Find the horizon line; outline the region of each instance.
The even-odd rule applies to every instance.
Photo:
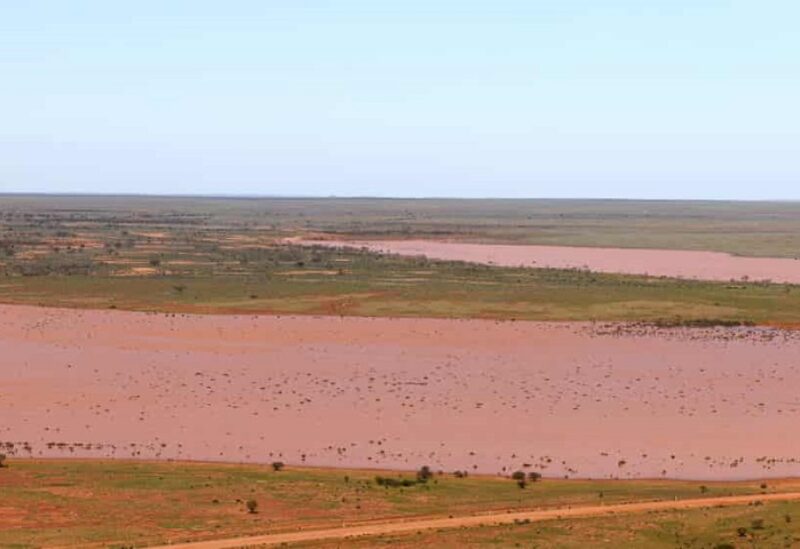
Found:
[[[0,197],[26,197],[109,198],[120,197],[181,199],[186,198],[209,199],[238,199],[329,200],[462,200],[466,201],[493,200],[510,201],[514,200],[527,201],[533,200],[544,201],[608,201],[631,202],[726,202],[749,203],[800,203],[800,198],[679,198],[609,197],[557,197],[527,196],[523,197],[505,196],[492,196],[470,197],[446,195],[416,196],[347,195],[330,194],[326,195],[236,193],[172,193],[98,192],[0,191]]]

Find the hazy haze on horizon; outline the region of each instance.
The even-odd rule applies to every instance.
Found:
[[[363,0],[288,2],[246,0],[115,3],[83,0],[68,2],[33,0],[5,6],[0,24],[0,192],[141,193],[146,194],[448,196],[752,199],[800,199],[800,34],[795,31],[800,5],[791,1],[589,0],[406,1],[388,4]]]

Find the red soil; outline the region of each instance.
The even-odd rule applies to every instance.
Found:
[[[800,260],[788,258],[765,258],[743,257],[717,252],[669,250],[520,245],[475,244],[421,240],[362,241],[308,240],[303,244],[317,244],[336,247],[340,246],[365,247],[373,251],[414,256],[425,256],[431,259],[463,261],[501,266],[570,269],[576,268],[599,272],[644,275],[691,279],[727,281],[748,279],[754,281],[771,281],[781,283],[800,284]]]
[[[21,456],[130,457],[267,462],[275,460],[324,466],[415,468],[425,463],[443,470],[465,469],[489,473],[519,469],[527,464],[549,476],[734,478],[800,475],[800,439],[794,436],[800,417],[800,334],[761,328],[700,330],[522,322],[312,317],[194,316],[0,306],[0,451]]]

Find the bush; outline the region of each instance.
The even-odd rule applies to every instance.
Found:
[[[428,465],[421,467],[417,473],[417,481],[421,483],[425,483],[431,478],[433,477],[433,473]]]
[[[249,513],[253,514],[257,513],[258,503],[256,500],[251,499],[246,502],[246,506]]]
[[[528,475],[528,480],[531,482],[535,482],[540,481],[542,477],[541,473],[535,472],[530,472]]]
[[[522,471],[516,471],[511,475],[511,479],[519,482],[520,481],[525,481],[526,477],[526,474]]]
[[[277,472],[281,471],[284,467],[284,463],[279,461],[276,461],[271,464],[272,467],[275,472]]]
[[[375,481],[379,486],[388,487],[410,487],[415,485],[419,482],[414,480],[409,479],[388,477],[376,476]]]
[[[746,536],[748,532],[747,528],[743,527],[738,527],[736,531],[738,536],[741,537],[746,537]]]
[[[5,454],[0,453],[0,468],[7,467],[5,461],[7,457]]]

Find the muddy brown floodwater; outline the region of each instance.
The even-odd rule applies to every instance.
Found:
[[[357,467],[417,468],[425,463],[437,469],[500,473],[527,467],[549,476],[612,477],[662,477],[726,479],[800,474],[800,438],[795,436],[800,419],[800,333],[760,328],[712,329],[658,329],[640,326],[460,320],[245,316],[201,316],[0,306],[0,451],[16,455],[217,460]]]
[[[598,272],[641,275],[702,280],[737,281],[745,280],[800,284],[800,260],[789,258],[763,258],[735,256],[719,252],[650,249],[635,249],[524,245],[477,244],[420,240],[354,241],[338,240],[294,240],[307,245],[317,244],[332,247],[347,247],[366,248],[372,251],[411,256],[424,256],[430,259],[469,262],[510,267],[526,267],[568,269],[583,269]]]

